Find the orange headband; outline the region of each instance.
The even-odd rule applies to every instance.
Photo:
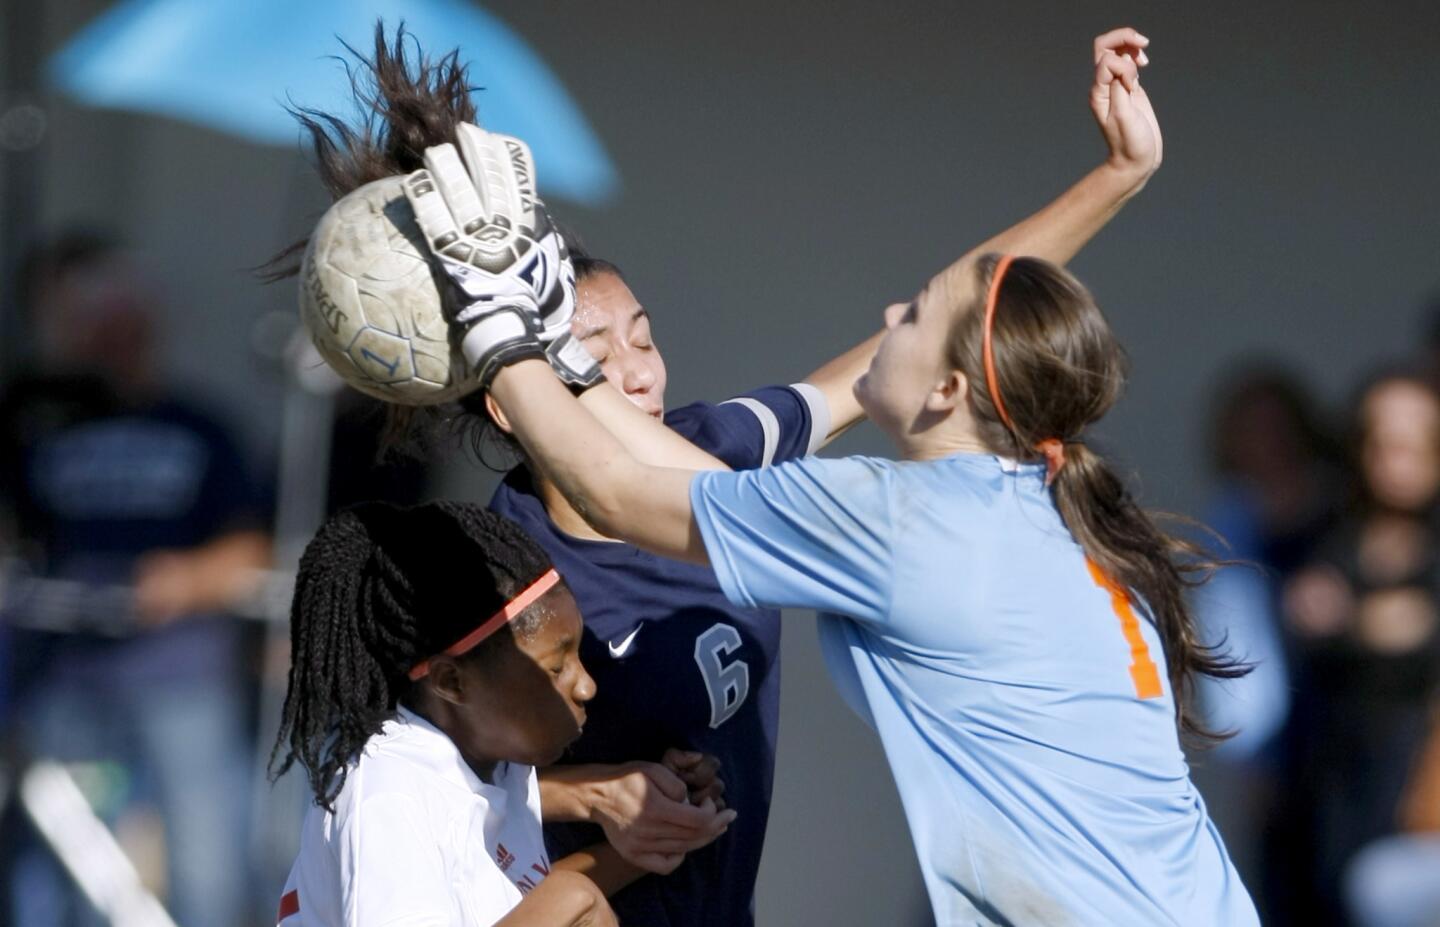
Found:
[[[1014,255],[1002,255],[997,262],[992,275],[986,297],[982,339],[982,351],[987,387],[997,412],[1002,422],[1011,433],[1018,436],[1018,432],[1004,405],[999,387],[993,354],[992,333],[1000,288],[1004,275],[1014,259]],[[1065,462],[1063,441],[1052,436],[1037,443],[1034,448],[1045,457],[1047,466],[1046,485],[1051,483]]]
[[[467,653],[501,627],[515,618],[558,583],[562,577],[552,568],[527,587],[497,612],[488,618],[474,630],[443,651],[442,655],[454,657]],[[430,658],[426,658],[414,666],[408,674],[411,681],[417,681],[428,674]]]

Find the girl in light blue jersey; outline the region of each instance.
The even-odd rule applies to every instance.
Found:
[[[727,597],[737,605],[817,608],[828,664],[844,697],[878,731],[897,781],[938,924],[1249,925],[1257,914],[1188,775],[1177,729],[1204,736],[1185,699],[1196,675],[1229,676],[1240,670],[1201,644],[1182,594],[1195,561],[1144,514],[1103,459],[1084,444],[1084,431],[1109,410],[1123,388],[1123,353],[1090,294],[1065,271],[1037,259],[970,254],[934,277],[913,300],[886,309],[887,333],[855,393],[866,413],[894,441],[900,459],[801,460],[747,472],[691,471],[642,464],[585,411],[540,361],[520,360],[497,370],[489,390],[528,451],[597,530],[664,555],[712,565]],[[1160,155],[1160,139],[1135,67],[1143,38],[1126,53],[1097,55],[1102,127]]]

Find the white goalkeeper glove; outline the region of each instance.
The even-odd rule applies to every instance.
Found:
[[[525,358],[547,358],[565,382],[584,389],[604,379],[598,367],[568,333],[574,310],[574,278],[565,243],[535,194],[533,159],[524,141],[464,124],[457,128],[458,147],[448,143],[426,149],[423,168],[407,176],[404,188],[428,247],[457,290],[461,301],[452,321],[458,333],[460,350],[472,372],[486,388],[501,367]]]

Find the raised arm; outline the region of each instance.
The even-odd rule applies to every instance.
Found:
[[[586,391],[580,398],[581,403],[640,460],[648,463],[694,470],[730,469],[725,463],[683,438],[659,420],[644,413],[612,386],[607,384]]]
[[[1161,163],[1163,151],[1160,130],[1149,101],[1138,81],[1138,69],[1148,64],[1148,39],[1131,28],[1120,28],[1096,37],[1093,46],[1095,73],[1090,95],[1090,107],[1107,145],[1107,159],[1045,207],[966,252],[961,260],[975,253],[1001,252],[1035,256],[1064,266],[1141,190]],[[881,336],[875,335],[814,371],[804,380],[822,391],[831,409],[831,430],[827,442],[857,423],[864,415],[851,390],[856,379],[867,370]],[[1111,87],[1120,80],[1130,92],[1121,104],[1112,106]]]
[[[604,425],[638,461],[650,464],[693,470],[726,470],[731,469],[722,461],[683,438],[660,421],[644,413],[607,382],[581,393],[580,401],[593,417]],[[506,432],[512,432],[513,428],[505,411],[494,402],[492,396],[486,396],[486,403],[489,414]]]
[[[545,471],[584,519],[606,536],[622,540],[664,556],[703,564],[709,562],[690,507],[689,486],[695,470],[650,465],[639,460],[557,380],[546,363],[536,360],[524,360],[497,370],[489,392],[533,461],[541,461]]]
[[[1094,40],[1095,73],[1090,93],[1090,108],[1108,148],[1106,160],[1046,207],[972,249],[970,253],[1004,252],[1039,257],[1061,266],[1069,262],[1147,182],[1162,163],[1164,142],[1150,102],[1139,82],[1139,69],[1148,64],[1148,39],[1129,27],[1109,31]],[[1118,80],[1129,94],[1112,98],[1111,89]]]

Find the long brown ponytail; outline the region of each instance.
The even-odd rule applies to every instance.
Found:
[[[1250,668],[1201,640],[1185,594],[1187,588],[1204,583],[1219,564],[1193,543],[1165,533],[1136,502],[1126,485],[1102,457],[1082,441],[1084,429],[1106,413],[1123,391],[1127,358],[1089,292],[1069,272],[1036,258],[1015,258],[1000,281],[991,333],[994,373],[1004,412],[998,407],[987,383],[983,352],[984,312],[977,306],[958,315],[950,339],[950,361],[969,380],[969,403],[985,444],[998,452],[1024,460],[1037,459],[1040,442],[1057,438],[1063,445],[1063,462],[1051,485],[1062,520],[1093,563],[1145,610],[1161,636],[1180,730],[1193,738],[1210,741],[1225,736],[1206,729],[1190,706],[1196,674],[1228,679],[1244,675]],[[1000,258],[986,254],[976,262],[977,292],[987,293]]]

